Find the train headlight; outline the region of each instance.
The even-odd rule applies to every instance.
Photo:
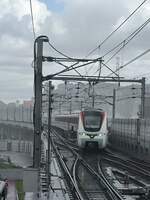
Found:
[[[102,136],[104,134],[100,133],[99,132],[99,136]]]

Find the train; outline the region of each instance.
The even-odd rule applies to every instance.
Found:
[[[87,109],[75,114],[65,115],[61,115],[55,116],[55,122],[64,129],[69,130],[70,130],[77,133],[77,143],[79,147],[79,148],[83,149],[86,147],[95,146],[93,147],[98,147],[98,149],[103,149],[107,146],[108,138],[107,118],[107,113],[100,109]]]

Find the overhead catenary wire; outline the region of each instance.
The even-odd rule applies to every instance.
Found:
[[[120,50],[116,50],[118,51],[116,52],[105,62],[107,63],[119,53],[131,40],[140,33],[143,29],[144,28],[150,23],[150,18],[148,18],[145,22],[132,33],[124,40],[119,44],[123,44],[122,45],[119,49]],[[117,48],[119,45],[118,45],[114,48],[113,49],[113,50]],[[107,53],[103,56],[106,56],[108,53]],[[110,54],[111,51],[109,51]]]
[[[69,59],[73,60],[75,59],[65,54],[56,48],[53,46],[55,45],[53,45],[48,41],[49,46],[58,53],[63,56]],[[66,69],[66,70],[70,68],[71,66],[72,70],[73,70],[82,77],[84,76],[79,72],[79,71],[74,68],[74,65],[76,65],[80,62],[77,62],[70,66],[67,66],[59,62],[56,62],[59,64],[65,67]]]
[[[150,22],[150,18],[149,18],[141,25],[133,32],[126,38],[121,42],[114,47],[102,56],[103,57],[107,55],[116,49],[120,46],[120,47],[108,60],[104,63],[106,64],[111,61],[113,57],[114,58],[122,49],[124,49],[125,46],[133,39],[134,39],[134,37],[138,35]],[[98,68],[94,74],[98,72],[99,70]]]
[[[32,26],[34,41],[36,38],[35,28],[34,21],[33,13],[32,4],[32,0],[30,0],[30,8],[31,16]]]
[[[62,52],[56,48],[53,46],[55,45],[53,45],[48,41],[49,46],[58,53],[63,56],[70,59],[74,60],[75,59],[71,57]]]
[[[55,60],[56,63],[66,68],[67,70],[68,68],[69,67],[60,62],[56,61]],[[79,76],[83,77],[83,76],[80,72],[75,69],[74,68],[73,66],[72,68]]]
[[[130,14],[119,26],[106,37],[99,45],[88,53],[86,57],[87,57],[93,53],[105,43],[112,35],[116,32],[130,19],[139,9],[144,3],[147,3],[145,2],[149,0],[145,0]]]
[[[117,69],[114,71],[116,72],[122,69],[128,65],[132,63],[143,56],[150,52],[150,49],[149,49],[145,51],[134,58],[129,61],[123,65],[121,66]],[[112,73],[108,75],[108,76],[112,75]]]
[[[50,76],[52,78],[53,77],[60,74],[70,71],[73,69],[81,68],[81,67],[92,64],[95,62],[96,62],[100,59],[94,59],[94,60],[87,63],[86,63],[76,66],[74,66],[78,64],[79,63],[75,63],[69,66],[68,69],[65,69],[50,75],[46,76],[45,79],[48,79]],[[73,67],[75,68],[72,68]]]
[[[100,48],[103,43],[110,37],[111,37],[111,35],[115,33],[129,18],[144,4],[147,0],[144,0],[130,15],[125,19],[127,20],[123,20],[125,21],[121,23],[108,37],[99,45],[98,46],[96,49]],[[67,58],[72,59],[74,59],[69,56],[63,53],[57,49],[49,42],[48,42],[51,48],[57,52],[58,53]],[[70,68],[72,65],[68,67],[68,68],[70,72]],[[75,71],[79,74],[76,70]],[[75,63],[78,64],[78,63],[79,62]],[[73,70],[75,69],[73,68],[72,68]]]

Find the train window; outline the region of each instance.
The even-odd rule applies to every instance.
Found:
[[[88,128],[99,128],[100,124],[100,116],[85,116],[85,126]]]
[[[90,131],[98,131],[100,129],[102,121],[102,117],[100,112],[96,112],[92,111],[94,112],[90,111],[89,113],[89,111],[85,111],[84,114],[84,126],[85,130]]]

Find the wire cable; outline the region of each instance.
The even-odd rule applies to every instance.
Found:
[[[54,47],[50,42],[48,42],[49,46],[54,50],[61,55],[65,57],[73,60],[73,58],[72,58],[67,55],[63,53],[59,50]]]
[[[150,49],[149,49],[145,51],[131,60],[129,61],[125,64],[121,66],[117,69],[114,71],[116,72],[120,70],[121,69],[122,69],[128,65],[132,63],[143,56],[150,52]],[[112,75],[112,73],[108,75],[108,76]]]
[[[123,46],[120,47],[118,51],[117,49],[117,53],[116,51],[106,62],[106,65],[111,59],[112,61],[112,57],[113,58],[127,45],[134,37],[140,33],[143,29],[144,28],[150,23],[150,18],[147,18],[149,19],[145,21],[147,22],[145,22],[139,27],[131,34],[122,42]],[[104,56],[108,54],[109,53],[105,54]],[[118,48],[118,45],[117,46]]]
[[[57,49],[48,41],[49,46],[58,53],[63,56],[69,59],[75,60],[73,59],[75,58],[70,57],[67,55],[61,52],[61,51]],[[73,67],[74,65],[72,65],[71,64],[72,70],[73,70],[82,77],[84,76],[77,70],[73,68],[75,67]],[[71,66],[69,66],[63,65],[62,63],[58,62],[57,63],[63,66],[67,69]],[[76,62],[75,65],[78,64],[80,62]]]
[[[106,37],[99,45],[88,53],[86,57],[88,57],[90,55],[104,44],[111,36],[125,24],[129,19],[130,18],[135,14],[144,3],[147,3],[145,2],[149,0],[145,0],[130,14],[119,26]]]
[[[68,66],[67,66],[62,63],[58,61],[55,61],[56,63],[66,68],[67,70],[68,68]],[[80,72],[75,69],[74,68],[73,66],[72,68],[79,76],[83,77],[83,76]]]
[[[141,25],[133,32],[126,38],[121,42],[114,47],[102,56],[103,57],[107,55],[116,49],[120,46],[120,48],[104,63],[106,64],[111,61],[113,57],[114,58],[122,49],[124,49],[125,46],[136,36],[150,23],[150,18],[149,18]],[[96,74],[99,70],[98,68],[94,74]]]
[[[33,13],[32,4],[32,0],[30,0],[30,5],[31,19],[32,23],[33,35],[35,41],[36,36],[35,31],[34,20]]]

